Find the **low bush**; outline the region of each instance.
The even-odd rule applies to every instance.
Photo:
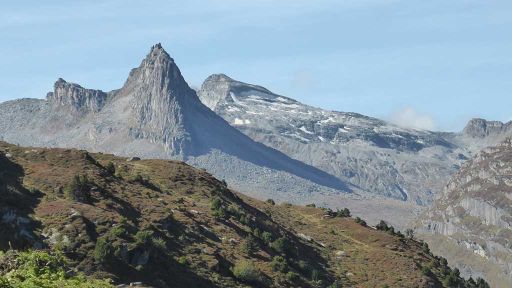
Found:
[[[235,277],[240,280],[247,282],[257,282],[259,281],[261,277],[260,272],[251,261],[245,260],[243,261],[237,262],[233,268],[232,267],[232,271]]]
[[[278,271],[284,273],[286,273],[288,269],[288,265],[285,259],[281,256],[274,256],[272,262],[271,261],[271,266],[274,271]]]
[[[99,288],[114,287],[108,279],[101,280],[88,278],[81,274],[74,276],[69,276],[66,272],[69,268],[67,265],[66,260],[62,255],[43,251],[36,251],[16,252],[12,251],[0,257],[1,262],[9,261],[9,270],[3,271],[3,275],[0,275],[0,287],[5,288],[27,287],[50,288],[60,287],[65,288]]]

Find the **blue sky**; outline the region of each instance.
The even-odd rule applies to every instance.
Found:
[[[50,91],[55,80],[60,77],[83,86],[107,91],[121,87],[131,68],[138,66],[153,44],[160,42],[176,61],[190,85],[198,87],[207,76],[213,73],[224,73],[238,80],[264,86],[275,92],[315,106],[333,110],[357,112],[393,121],[403,125],[433,129],[454,131],[462,129],[469,118],[476,117],[505,121],[512,120],[512,1],[468,1],[328,0],[306,1],[297,0],[221,1],[145,1],[114,0],[100,1],[43,1],[21,1],[2,2],[0,13],[0,101],[24,97],[42,98]]]

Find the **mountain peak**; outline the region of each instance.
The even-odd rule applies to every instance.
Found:
[[[194,100],[199,103],[195,91],[189,87],[175,62],[163,48],[161,43],[152,46],[150,52],[141,63],[139,67],[132,70],[122,89],[116,94],[116,98],[125,98],[129,100],[137,125],[131,128],[134,134],[150,138],[155,142],[164,142],[169,150],[181,154],[186,136],[183,117],[185,106],[193,105]]]
[[[61,78],[59,78],[54,84],[54,91],[47,94],[47,101],[51,103],[55,107],[64,107],[71,108],[72,111],[87,112],[98,112],[103,106],[107,97],[107,94],[101,90],[87,89],[77,84],[68,82]]]
[[[205,79],[205,82],[235,82],[235,80],[224,74],[220,73],[218,74],[213,74],[209,76]]]
[[[146,59],[149,58],[157,58],[162,57],[168,60],[173,61],[174,61],[170,56],[165,50],[159,42],[151,47],[150,53],[148,55]]]
[[[463,134],[475,138],[483,138],[490,135],[498,135],[503,133],[507,131],[512,128],[512,122],[504,123],[500,121],[490,121],[480,118],[472,118],[463,130]]]

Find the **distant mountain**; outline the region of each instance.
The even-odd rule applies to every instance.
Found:
[[[441,191],[448,179],[471,154],[489,144],[497,143],[503,135],[512,134],[512,124],[502,124],[473,119],[462,133],[444,133],[402,128],[384,121],[359,114],[325,110],[309,106],[287,97],[275,94],[263,87],[236,81],[223,74],[215,74],[207,78],[198,92],[199,97],[203,103],[235,127],[253,139],[281,151],[291,157],[323,170],[373,195],[378,195],[422,205],[430,204],[435,194]]]
[[[21,99],[0,104],[0,139],[22,145],[52,147],[71,147],[145,158],[164,158],[181,159],[196,166],[204,168],[241,190],[262,198],[271,197],[282,200],[291,199],[297,202],[307,198],[313,192],[331,194],[348,193],[352,190],[339,179],[319,169],[290,158],[282,153],[252,140],[229,124],[201,103],[194,90],[188,86],[175,62],[159,44],[154,46],[138,68],[132,69],[122,89],[106,92],[85,88],[61,79],[55,83],[53,92],[48,93],[46,99]]]
[[[450,181],[443,192],[424,216],[419,222],[418,231],[426,234],[436,252],[441,253],[459,267],[467,275],[484,275],[496,287],[512,287],[512,140],[508,139],[497,146],[485,149],[463,165]],[[491,125],[477,125],[503,131],[503,125],[492,122]],[[487,132],[483,129],[475,129],[469,128],[468,130],[479,137]]]

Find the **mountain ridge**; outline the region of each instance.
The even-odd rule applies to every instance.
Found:
[[[424,206],[429,204],[448,179],[468,157],[480,149],[499,140],[494,130],[480,139],[470,137],[465,133],[434,132],[425,130],[403,128],[382,120],[355,113],[326,110],[303,104],[291,98],[275,94],[263,87],[238,81],[223,74],[214,74],[207,78],[198,91],[199,97],[204,104],[221,116],[232,125],[253,139],[281,151],[289,156],[319,168],[367,192]]]
[[[12,101],[0,104],[0,137],[9,142],[33,146],[60,147],[72,147],[99,152],[104,152],[148,158],[180,159],[214,172],[217,177],[224,179],[242,191],[283,200],[295,194],[297,199],[305,198],[314,191],[331,194],[345,194],[353,189],[341,180],[321,170],[291,158],[276,150],[254,141],[233,127],[201,103],[194,90],[189,87],[175,62],[158,43],[151,47],[150,51],[137,68],[131,70],[122,88],[108,92],[84,88],[79,85],[57,80],[54,92],[49,94],[46,100],[28,100]],[[270,184],[273,189],[266,187],[265,182]]]
[[[512,285],[512,269],[509,264],[512,257],[512,168],[510,164],[512,159],[512,139],[509,138],[495,146],[486,148],[464,164],[460,170],[455,174],[431,207],[420,218],[416,225],[417,230],[425,235],[425,237],[438,253],[442,251],[449,261],[454,262],[465,275],[481,275],[486,274],[486,278],[497,287],[503,287]],[[456,247],[450,249],[450,245]]]

